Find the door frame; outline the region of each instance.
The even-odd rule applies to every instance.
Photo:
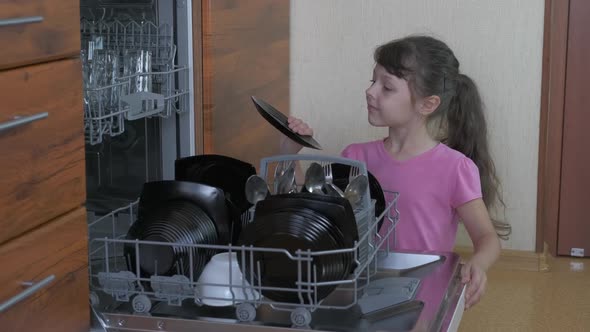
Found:
[[[546,249],[552,256],[557,256],[557,245],[560,199],[561,169],[565,96],[565,88],[569,11],[570,0],[545,0],[542,72],[541,100],[539,142],[537,202],[537,223],[535,252],[542,252]]]

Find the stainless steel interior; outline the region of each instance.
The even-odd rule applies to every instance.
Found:
[[[152,64],[149,75],[137,77],[150,78],[155,95],[137,95],[133,98],[123,97],[125,79],[121,78],[114,86],[92,86],[85,75],[85,98],[90,99],[99,93],[116,94],[121,101],[115,109],[100,109],[99,113],[85,111],[87,194],[87,209],[93,212],[105,213],[137,199],[144,182],[173,178],[173,163],[179,157],[194,154],[194,135],[187,135],[193,127],[192,74],[190,70],[192,63],[192,49],[190,17],[186,12],[190,7],[191,1],[125,0],[81,0],[82,58],[99,45],[97,37],[105,49],[113,49],[118,51],[143,49],[152,52]],[[147,97],[156,99],[160,104],[156,111],[144,114],[133,110],[135,104],[125,104],[137,100],[145,108]],[[98,104],[105,104],[99,99]]]

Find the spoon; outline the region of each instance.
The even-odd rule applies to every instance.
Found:
[[[317,163],[312,162],[306,172],[305,177],[305,186],[308,192],[312,193],[323,194],[322,189],[324,187],[326,179],[324,173],[322,166]]]
[[[367,176],[363,175],[359,175],[352,180],[350,182],[346,188],[344,192],[344,196],[351,204],[354,207],[360,202],[363,196],[366,192],[368,187],[368,180]]]
[[[264,179],[257,175],[251,175],[247,180],[245,186],[245,192],[246,198],[251,205],[256,205],[257,202],[266,198],[269,192],[268,186]]]

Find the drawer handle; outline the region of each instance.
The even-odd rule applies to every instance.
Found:
[[[42,22],[45,18],[41,16],[31,16],[29,17],[14,18],[4,19],[0,19],[0,27],[19,25],[29,24]]]
[[[4,123],[0,123],[0,133],[32,122],[47,118],[49,114],[47,113],[49,112],[42,112],[44,113],[39,113],[34,115],[23,117],[15,117],[15,119]]]
[[[36,284],[30,283],[23,283],[27,285],[31,285],[30,287],[0,305],[0,313],[1,313],[13,306],[19,302],[25,299],[41,289],[45,287],[49,284],[55,279],[55,275],[50,275]]]

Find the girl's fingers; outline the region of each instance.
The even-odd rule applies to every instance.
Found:
[[[294,132],[303,135],[313,135],[313,131],[311,127],[310,127],[305,123],[300,120],[296,120],[289,124],[289,128]]]
[[[467,283],[470,281],[471,275],[471,264],[472,263],[468,262],[464,264],[463,263],[461,270],[461,282],[463,283]]]
[[[468,299],[466,297],[466,306],[465,304],[466,309],[467,309],[478,303],[483,295],[485,291],[485,282],[480,282],[477,286],[475,290]]]

